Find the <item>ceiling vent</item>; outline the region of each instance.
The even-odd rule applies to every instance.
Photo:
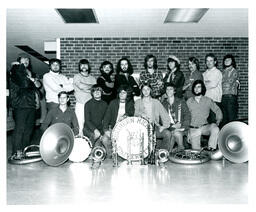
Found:
[[[98,21],[94,9],[56,9],[56,10],[62,18],[63,19],[65,23],[98,23]]]
[[[16,47],[24,51],[30,55],[34,56],[35,57],[39,60],[43,62],[48,62],[49,60],[49,59],[45,57],[33,49],[28,46],[24,45],[16,45]]]
[[[177,8],[173,9],[169,9],[167,16],[164,22],[165,23],[195,23],[199,22],[199,21],[208,10],[208,8]]]

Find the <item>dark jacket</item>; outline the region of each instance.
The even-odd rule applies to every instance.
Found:
[[[106,83],[106,82],[110,83],[112,82],[109,75],[108,75],[104,73],[105,74],[102,74],[97,80],[97,84],[103,89],[102,98],[101,96],[102,100],[103,100],[109,104],[112,100],[116,98],[116,91],[115,87],[112,88],[107,86]]]
[[[103,127],[104,131],[109,129],[109,126],[111,126],[111,129],[115,126],[117,117],[118,116],[119,104],[119,99],[115,99],[110,102],[110,103],[105,114],[103,122]],[[132,101],[127,101],[125,105],[125,115],[128,116],[133,116],[134,114],[135,109],[134,108],[134,102]]]
[[[185,128],[186,131],[189,127],[191,119],[191,115],[187,105],[185,101],[185,100],[175,97],[174,102],[172,105],[173,110],[175,115],[174,116],[175,119],[178,119],[178,115],[179,107],[181,108],[181,116],[180,118],[181,128]],[[162,103],[167,112],[169,111],[170,105],[167,99],[168,98],[165,98]],[[172,123],[170,127],[172,130]]]
[[[175,91],[175,96],[180,97],[178,98],[182,98],[183,94],[183,87],[185,80],[185,78],[183,72],[179,70],[176,70],[173,74],[173,76],[171,76],[169,81],[168,80],[170,74],[171,74],[170,70],[165,76],[163,80],[165,84],[166,83],[168,82],[172,83],[174,85],[176,92]]]
[[[117,76],[116,74],[115,85],[116,86],[114,86],[116,90],[121,86],[119,85],[124,85],[128,86],[127,95],[127,101],[134,100],[133,97],[135,96],[139,96],[140,94],[140,90],[138,85],[133,77],[129,75],[127,80],[124,74],[118,74]]]
[[[37,89],[34,84],[27,76],[26,70],[24,64],[19,64],[21,65],[13,65],[10,71],[10,90],[11,106],[14,108],[36,108],[36,104],[35,97],[37,90]],[[32,76],[33,78],[34,72]]]

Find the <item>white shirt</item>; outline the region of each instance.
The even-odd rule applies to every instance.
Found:
[[[119,104],[119,108],[118,112],[117,121],[115,122],[118,122],[120,118],[124,115],[125,115],[125,101],[124,103],[120,102]]]
[[[211,68],[213,69],[207,69],[203,74],[204,81],[206,88],[206,92],[205,96],[209,97],[210,98],[215,102],[221,102],[222,92],[222,74],[220,70],[219,70],[215,67]]]
[[[58,104],[58,93],[62,91],[66,91],[68,92],[73,90],[73,86],[72,82],[68,80],[68,79],[65,75],[58,73],[56,73],[51,71],[43,75],[43,85],[46,92],[46,103],[53,102]],[[62,88],[60,85],[61,83],[63,86]]]

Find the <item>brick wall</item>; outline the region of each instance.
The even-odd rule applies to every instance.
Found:
[[[166,72],[166,63],[168,55],[175,55],[181,60],[181,70],[186,74],[188,74],[187,61],[190,56],[196,56],[200,61],[200,72],[205,70],[204,58],[207,53],[213,53],[217,56],[219,63],[219,67],[222,71],[222,59],[225,54],[230,53],[236,56],[237,68],[239,72],[241,84],[241,88],[239,91],[239,118],[243,118],[248,117],[248,38],[232,37],[123,37],[103,38],[98,37],[94,38],[61,38],[61,59],[63,63],[63,73],[72,78],[74,74],[78,73],[78,64],[79,60],[85,58],[89,60],[92,68],[92,74],[97,77],[99,74],[99,65],[105,60],[109,60],[116,66],[118,60],[123,56],[127,56],[131,61],[133,65],[135,74],[143,70],[144,57],[150,53],[154,54],[158,60],[158,67],[163,73]],[[72,106],[75,100],[72,96]]]

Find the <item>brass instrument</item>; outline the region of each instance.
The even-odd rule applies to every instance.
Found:
[[[116,140],[113,139],[112,142],[112,151],[113,149],[112,155],[113,163],[113,167],[118,167],[118,158],[117,147]]]
[[[164,166],[165,168],[164,163],[168,161],[169,153],[166,149],[160,149],[156,151],[156,165],[157,165],[163,168]]]
[[[102,162],[103,161],[105,160],[107,153],[106,154],[106,149],[102,144],[97,146],[96,146],[92,149],[90,157],[92,160],[91,168],[93,169],[98,168],[99,168]],[[102,139],[102,136],[101,136],[97,139],[100,140]],[[102,143],[101,141],[100,143]]]
[[[14,156],[9,157],[8,161],[10,164],[21,165],[27,164],[29,163],[38,162],[42,160],[42,158],[38,149],[38,151],[27,151],[32,148],[38,148],[39,150],[39,145],[31,145],[29,146],[25,148],[24,148],[23,152],[24,158],[23,158],[20,160],[18,160],[14,159]]]
[[[148,127],[148,131],[149,135],[148,134],[149,139],[148,152],[149,152],[148,155],[149,153],[148,160],[148,164],[150,164],[154,165],[155,163],[155,157],[156,151],[155,153],[156,145],[156,134],[155,129],[156,131],[156,125],[154,123],[150,123],[149,121]]]

